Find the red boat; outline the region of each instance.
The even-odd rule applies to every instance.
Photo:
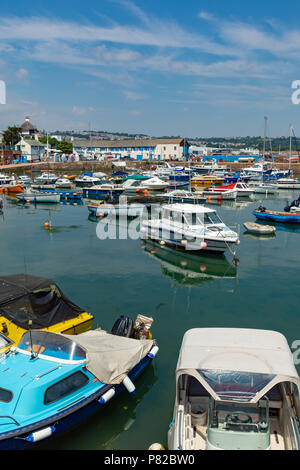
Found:
[[[245,183],[241,182],[236,182],[228,185],[215,187],[209,187],[208,191],[216,193],[220,193],[231,190],[237,191],[238,196],[247,196],[251,195],[254,191],[250,188]]]

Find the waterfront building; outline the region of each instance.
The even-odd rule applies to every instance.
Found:
[[[19,159],[20,162],[26,162],[41,161],[45,160],[46,152],[46,144],[42,143],[36,139],[27,139],[22,136],[20,141],[15,147],[21,151],[21,155]]]
[[[155,161],[178,160],[184,158],[188,158],[188,152],[189,144],[185,138],[160,138],[158,139],[135,139],[113,140],[107,140],[87,141],[74,139],[73,146],[75,152],[84,154],[88,152],[100,157],[107,158],[129,158],[140,161],[145,160]]]

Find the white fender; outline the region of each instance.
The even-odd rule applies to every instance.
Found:
[[[131,393],[135,393],[135,387],[133,383],[127,375],[123,381],[123,384],[130,394]]]
[[[37,442],[51,436],[54,432],[55,431],[55,427],[54,426],[50,426],[48,427],[34,432],[28,435],[25,439],[26,441],[31,442]]]
[[[112,388],[106,392],[101,396],[99,400],[98,400],[100,404],[104,404],[108,402],[115,394],[115,388]]]

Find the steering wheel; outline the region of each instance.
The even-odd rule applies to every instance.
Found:
[[[242,411],[237,411],[233,413],[227,415],[225,419],[226,423],[228,421],[235,424],[245,424],[252,423],[252,417],[244,412]]]

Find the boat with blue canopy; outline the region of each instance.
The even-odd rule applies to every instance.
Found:
[[[119,327],[113,334],[99,329],[76,335],[66,335],[36,330],[25,333],[18,345],[3,356],[0,365],[1,382],[0,393],[0,448],[4,450],[26,449],[47,438],[59,435],[101,409],[108,401],[126,389],[131,393],[135,392],[134,381],[151,362],[159,350],[155,341],[144,335],[145,325],[140,323],[140,329],[136,327],[132,336],[128,337],[128,331],[133,331],[132,325],[121,333]]]

